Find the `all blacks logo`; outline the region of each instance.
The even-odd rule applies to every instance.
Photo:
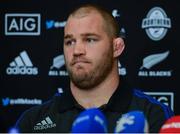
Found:
[[[142,28],[145,29],[146,32],[150,39],[155,40],[153,41],[158,41],[160,40],[166,35],[168,28],[171,28],[171,21],[167,16],[165,12],[162,8],[158,7],[155,7],[153,8],[148,12],[147,17],[143,19],[142,24]]]

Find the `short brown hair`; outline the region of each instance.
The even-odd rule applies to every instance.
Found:
[[[94,4],[84,4],[82,5],[81,5],[73,10],[70,14],[69,17],[72,16],[72,17],[75,16],[79,16],[79,15],[81,16],[86,15],[92,12],[93,10],[98,12],[102,17],[105,23],[105,30],[106,30],[108,35],[111,37],[119,37],[119,26],[116,20],[109,11],[104,8]]]

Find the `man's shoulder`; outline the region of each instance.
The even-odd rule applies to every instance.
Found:
[[[130,106],[135,107],[137,107],[148,113],[150,113],[150,111],[155,113],[157,112],[164,114],[165,118],[168,118],[174,115],[174,114],[170,108],[170,107],[158,101],[149,95],[146,94],[140,90],[136,89],[134,89],[133,96],[134,96],[133,98],[132,105]]]
[[[61,98],[59,96],[55,96],[53,97],[49,100],[48,100],[41,104],[36,106],[34,106],[24,112],[25,114],[32,115],[40,114],[40,115],[44,114],[48,112],[48,113],[51,112],[55,111],[55,108],[56,110],[58,105],[57,102],[58,102],[57,99]]]
[[[53,97],[49,100],[40,105],[34,106],[30,108],[23,112],[20,117],[17,121],[15,126],[19,129],[22,129],[22,132],[25,127],[25,131],[28,130],[27,132],[31,130],[27,128],[31,128],[32,126],[33,125],[40,120],[41,120],[48,115],[51,116],[49,115],[54,115],[56,111],[58,108],[58,100],[56,99],[60,98],[59,96],[55,96]]]
[[[42,104],[34,106],[24,112],[31,114],[29,113],[35,114],[36,113],[48,111],[48,109],[50,109],[53,103],[53,102],[52,98],[51,100],[49,100],[45,102]]]
[[[158,132],[160,128],[166,120],[174,115],[173,111],[166,105],[156,100],[152,97],[151,96],[146,94],[140,90],[136,89],[135,88],[133,95],[132,104],[131,102],[130,110],[138,110],[143,111],[147,119],[149,126],[149,132]]]
[[[35,122],[33,121],[37,120],[43,116],[50,114],[54,114],[52,113],[56,112],[58,106],[57,102],[59,101],[56,99],[60,98],[57,96],[52,97],[50,100],[45,101],[43,104],[42,104],[34,106],[30,108],[23,112],[23,113],[19,119],[19,121],[26,120],[24,121]]]

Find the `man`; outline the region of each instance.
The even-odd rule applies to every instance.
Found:
[[[148,120],[150,132],[158,132],[165,120],[172,116],[172,112],[165,105],[161,104],[137,90],[134,90],[119,77],[118,68],[118,58],[121,54],[125,46],[123,39],[119,35],[118,24],[110,13],[103,9],[94,5],[83,5],[72,12],[68,18],[64,31],[64,53],[66,66],[70,77],[70,87],[65,90],[63,94],[54,97],[52,100],[45,104],[33,108],[24,113],[17,123],[17,128],[19,128],[21,132],[70,132],[71,128],[73,122],[80,112],[88,108],[96,107],[102,110],[108,121],[108,132],[113,132],[116,125],[117,121],[121,116],[123,114],[133,110],[139,110],[144,112]]]

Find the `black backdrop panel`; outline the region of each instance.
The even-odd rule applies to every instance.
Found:
[[[0,132],[7,132],[9,128],[13,126],[23,111],[33,106],[41,104],[50,99],[57,92],[61,92],[68,84],[68,75],[64,65],[63,54],[63,32],[67,17],[70,11],[77,5],[90,2],[98,4],[103,6],[110,10],[118,22],[121,28],[121,32],[126,36],[125,42],[126,44],[126,48],[119,60],[120,75],[129,81],[133,87],[139,89],[152,96],[156,99],[168,105],[174,110],[175,114],[180,114],[179,103],[178,99],[180,95],[178,83],[179,72],[178,67],[178,57],[180,56],[178,52],[180,42],[178,36],[180,35],[179,30],[179,1],[175,0],[167,1],[146,0],[136,1],[125,0],[121,1],[114,0],[108,1],[103,1],[93,0],[89,1],[85,0],[74,0],[70,1],[66,0],[57,1],[38,0],[40,1],[30,0],[13,0],[0,1],[0,87],[1,91],[0,98]]]

